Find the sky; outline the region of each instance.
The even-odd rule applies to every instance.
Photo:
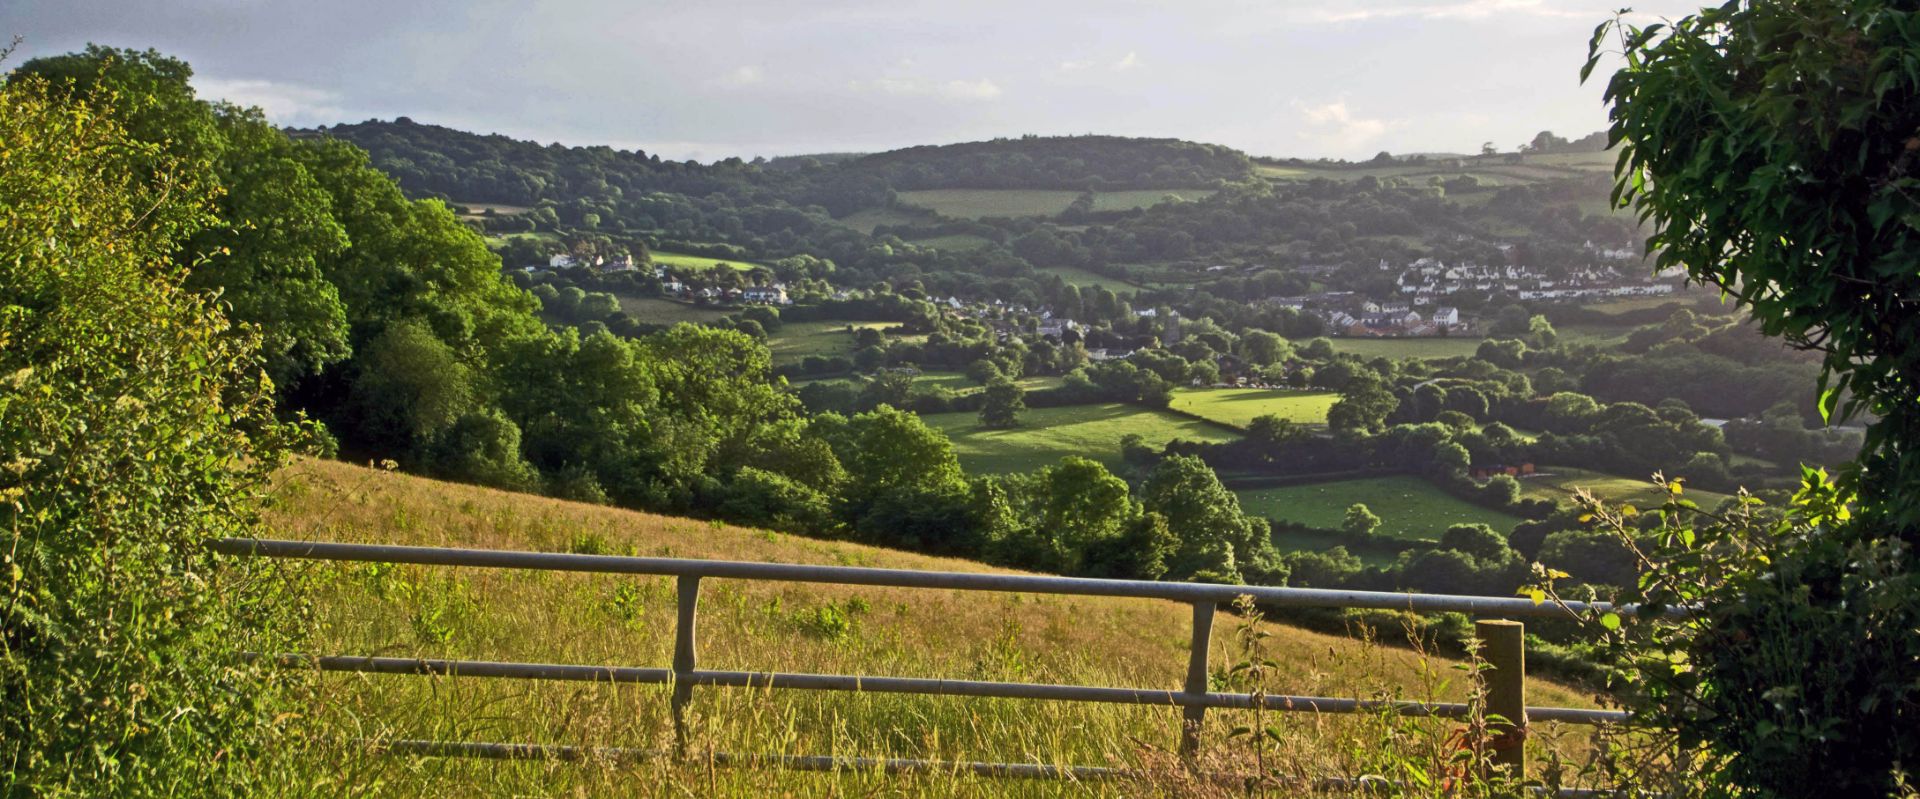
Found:
[[[1267,157],[1368,158],[1379,152],[1475,152],[1487,141],[1507,151],[1545,129],[1573,138],[1605,127],[1601,79],[1582,86],[1578,77],[1592,30],[1619,7],[1604,0],[942,0],[679,0],[0,0],[0,37],[24,37],[9,63],[81,49],[89,43],[160,51],[191,63],[200,95],[260,107],[278,124],[301,127],[407,116],[419,122],[548,142],[639,149],[675,160],[880,150],[1000,137],[1090,133],[1178,138],[1222,144]],[[1683,14],[1695,6],[1664,1],[1639,7],[1638,20]]]

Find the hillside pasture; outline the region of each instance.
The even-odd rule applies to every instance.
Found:
[[[776,365],[794,363],[810,356],[828,357],[850,355],[855,349],[854,330],[865,329],[885,330],[897,326],[894,322],[829,320],[825,321],[790,322],[782,325],[778,331],[770,334],[767,343]]]
[[[1185,786],[1186,772],[1166,754],[1176,746],[1180,718],[1172,708],[778,689],[698,688],[689,707],[692,763],[668,757],[630,763],[395,757],[350,740],[398,738],[574,744],[671,751],[667,686],[317,673],[300,724],[313,735],[299,751],[328,793],[346,796],[1174,796],[1156,785]],[[698,662],[701,668],[903,676],[1179,689],[1185,670],[1190,608],[1157,600],[817,585],[709,578],[701,583]],[[302,563],[283,570],[306,581],[296,600],[315,609],[311,652],[662,668],[672,662],[675,587],[670,577],[340,563]],[[433,481],[334,462],[301,460],[279,473],[268,521],[275,536],[311,540],[988,572],[982,564]],[[1275,683],[1301,694],[1463,701],[1466,690],[1448,661],[1264,622]],[[1146,782],[1015,781],[958,773],[798,772],[767,768],[712,768],[699,755],[710,752],[824,754],[1107,765],[1149,769]],[[1458,722],[1290,713],[1264,716],[1284,734],[1288,774],[1347,774],[1354,755],[1390,737],[1414,749],[1441,741]],[[1250,714],[1219,709],[1206,714],[1207,768],[1245,772],[1253,767],[1224,736]],[[1541,705],[1591,706],[1583,692],[1548,680],[1529,679],[1530,700]],[[1212,635],[1214,663],[1238,662],[1236,617],[1222,613]],[[1552,725],[1536,724],[1536,740],[1554,741]]]
[[[1083,289],[1098,286],[1117,293],[1132,293],[1139,287],[1123,280],[1076,267],[1066,266],[1048,266],[1035,270],[1044,276],[1058,276],[1066,283]]]
[[[657,297],[647,297],[622,293],[616,295],[623,312],[642,322],[659,325],[670,325],[683,322],[696,323],[713,322],[733,312],[727,309],[713,306],[702,306],[691,303]]]
[[[976,413],[949,413],[924,416],[925,421],[950,436],[963,466],[970,472],[1000,474],[1031,471],[1053,465],[1067,455],[1081,455],[1117,467],[1121,461],[1120,439],[1127,434],[1140,434],[1147,445],[1156,449],[1175,439],[1210,442],[1234,441],[1238,434],[1220,426],[1138,406],[1118,402],[1025,410],[1019,415],[1020,427],[1004,430],[983,428]]]
[[[666,251],[652,251],[651,261],[657,265],[679,270],[694,271],[706,271],[724,264],[740,271],[749,271],[763,265],[749,261],[733,259],[724,259]]]
[[[1377,535],[1410,540],[1436,540],[1449,525],[1467,523],[1484,523],[1503,533],[1520,521],[1519,517],[1475,505],[1448,494],[1418,476],[1394,475],[1267,488],[1244,489],[1235,491],[1246,511],[1274,519],[1290,521],[1327,529],[1339,529],[1349,505],[1362,503],[1383,520]]]
[[[1257,416],[1272,415],[1296,424],[1309,425],[1325,425],[1327,412],[1340,397],[1336,392],[1230,388],[1180,388],[1175,390],[1170,408],[1198,416],[1217,423],[1244,430]]]
[[[1017,189],[933,189],[900,192],[896,195],[902,204],[927,209],[946,217],[961,219],[977,219],[991,217],[1050,217],[1063,213],[1082,192],[1073,190]],[[1202,199],[1215,193],[1208,189],[1144,189],[1094,193],[1095,211],[1131,210],[1157,204],[1170,195],[1187,200]]]
[[[1601,500],[1616,504],[1632,504],[1643,510],[1655,508],[1665,503],[1669,495],[1649,479],[1625,477],[1579,468],[1541,464],[1537,473],[1520,481],[1524,496],[1570,502],[1577,489],[1585,489]],[[1698,489],[1686,488],[1683,497],[1711,510],[1730,495]]]
[[[1365,358],[1385,357],[1391,359],[1414,358],[1424,359],[1474,355],[1483,339],[1476,337],[1457,336],[1453,337],[1361,338],[1343,337],[1330,339],[1336,352],[1349,353]],[[1296,346],[1304,345],[1305,341],[1293,341]]]
[[[916,246],[940,250],[959,251],[973,250],[992,245],[993,241],[981,236],[969,234],[954,234],[915,239],[909,239],[910,243]]]

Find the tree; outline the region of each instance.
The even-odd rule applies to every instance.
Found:
[[[1281,337],[1268,331],[1255,329],[1248,331],[1240,337],[1239,345],[1241,357],[1254,364],[1262,366],[1270,365],[1284,360],[1291,355],[1291,346]]]
[[[1351,382],[1343,389],[1341,397],[1328,411],[1328,427],[1343,431],[1369,431],[1378,429],[1399,405],[1399,401],[1383,382],[1369,374]]]
[[[1645,29],[1616,20],[1596,29],[1583,79],[1617,41],[1625,65],[1608,80],[1609,140],[1620,148],[1614,197],[1652,225],[1648,246],[1660,267],[1682,267],[1693,280],[1718,287],[1750,312],[1765,332],[1822,355],[1819,402],[1822,414],[1844,419],[1863,410],[1871,414],[1861,456],[1835,486],[1810,469],[1784,520],[1774,523],[1745,514],[1707,519],[1668,535],[1689,545],[1655,549],[1634,598],[1695,603],[1699,623],[1629,627],[1645,650],[1622,653],[1636,663],[1687,661],[1687,673],[1627,667],[1649,701],[1635,716],[1707,752],[1682,752],[1718,790],[1775,795],[1887,795],[1902,789],[1920,740],[1910,709],[1920,702],[1920,576],[1920,347],[1920,315],[1909,300],[1920,295],[1919,145],[1920,77],[1908,64],[1920,41],[1911,5],[1880,0],[1810,0],[1791,3],[1730,3]]]
[[[1144,509],[1162,516],[1180,545],[1169,564],[1169,573],[1175,580],[1198,577],[1279,584],[1285,580],[1285,566],[1272,546],[1266,521],[1244,514],[1235,495],[1224,487],[1207,463],[1193,456],[1177,455],[1164,459],[1150,472],[1140,491]]]
[[[1347,508],[1341,526],[1342,533],[1355,538],[1368,538],[1374,535],[1383,521],[1363,503],[1354,503]]]
[[[1003,429],[1018,426],[1018,413],[1025,409],[1024,398],[1025,390],[1012,380],[1003,376],[994,378],[988,382],[983,392],[983,402],[979,415],[982,425],[989,428]]]

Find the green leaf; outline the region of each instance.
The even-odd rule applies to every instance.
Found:
[[[1621,624],[1621,620],[1617,613],[1611,612],[1607,612],[1601,616],[1599,620],[1601,625],[1608,630],[1612,631],[1620,629]]]

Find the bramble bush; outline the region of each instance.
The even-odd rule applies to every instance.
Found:
[[[276,421],[253,332],[230,330],[213,298],[183,289],[184,270],[171,266],[174,243],[213,225],[208,192],[195,170],[131,139],[102,105],[71,101],[36,78],[16,76],[0,86],[0,532],[4,571],[0,599],[0,796],[258,795],[289,786],[282,734],[298,716],[291,676],[240,661],[242,649],[277,649],[301,626],[284,597],[299,581],[265,573],[267,566],[213,555],[208,539],[253,533],[268,475],[283,461],[295,427]]]

